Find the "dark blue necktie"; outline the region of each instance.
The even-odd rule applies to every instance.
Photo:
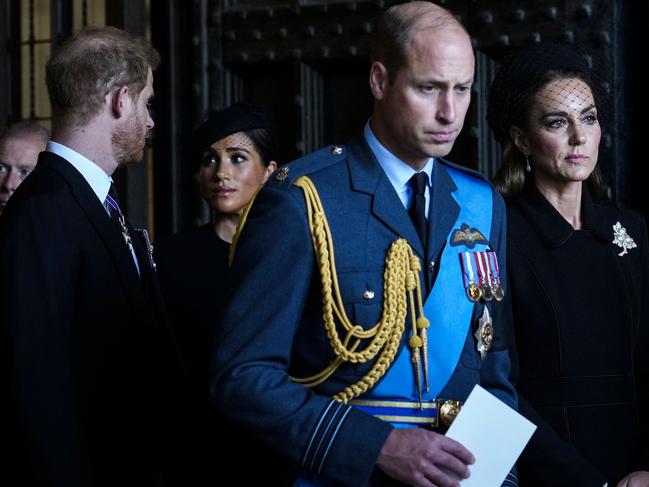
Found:
[[[425,190],[428,183],[428,177],[426,173],[422,171],[412,176],[408,183],[413,193],[411,205],[408,212],[423,245],[426,249],[427,233],[426,205],[425,194]]]

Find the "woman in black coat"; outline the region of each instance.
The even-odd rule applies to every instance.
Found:
[[[239,470],[236,466],[240,459],[255,454],[256,442],[214,410],[209,396],[210,362],[212,347],[212,334],[228,292],[229,249],[241,216],[257,191],[276,168],[276,162],[270,158],[271,144],[268,121],[259,107],[238,103],[223,110],[212,112],[194,133],[194,142],[200,155],[199,179],[201,196],[212,209],[212,219],[208,224],[181,232],[155,243],[158,280],[169,312],[171,316],[180,351],[188,370],[192,406],[191,417],[196,427],[189,442],[184,448],[185,458],[179,487],[189,486],[196,487],[219,485],[226,479],[235,475],[241,482],[253,485],[264,480],[264,468]]]
[[[603,190],[597,164],[601,131],[598,118],[599,93],[583,57],[567,46],[538,44],[504,60],[490,90],[488,121],[503,150],[503,164],[494,182],[508,203],[508,269],[517,345],[518,385],[521,412],[539,427],[519,461],[520,484],[528,486],[616,486],[649,486],[647,403],[649,362],[649,251],[645,219],[639,214],[597,201]]]
[[[208,331],[220,309],[227,290],[228,257],[230,246],[242,213],[260,187],[277,167],[276,162],[271,159],[271,143],[268,120],[259,107],[238,103],[223,110],[211,112],[203,123],[195,130],[193,139],[200,158],[199,178],[201,198],[209,205],[212,215],[211,221],[199,227],[186,230],[156,242],[155,251],[158,277],[167,306],[174,320],[186,359],[192,363],[202,384],[207,384],[209,373],[208,359],[211,349]]]

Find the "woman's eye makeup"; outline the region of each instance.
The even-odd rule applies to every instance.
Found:
[[[231,161],[236,164],[242,163],[248,160],[246,156],[242,154],[235,154],[231,156]]]
[[[206,166],[211,166],[217,164],[218,160],[217,159],[213,154],[207,153],[206,153],[203,158],[203,164]]]
[[[565,119],[559,118],[553,118],[545,121],[545,126],[552,129],[558,129],[564,127],[567,123]]]

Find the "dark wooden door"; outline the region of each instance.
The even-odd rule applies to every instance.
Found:
[[[209,108],[220,108],[238,100],[263,104],[272,114],[278,162],[283,163],[330,143],[343,143],[360,131],[371,112],[372,102],[368,86],[368,46],[375,19],[385,7],[400,2],[303,0],[296,2],[273,0],[257,1],[235,0],[216,2],[197,0],[189,4],[168,0],[168,12],[156,28],[160,39],[169,45],[168,55],[182,72],[171,72],[166,75],[173,88],[168,103],[176,106],[176,112],[165,114],[174,118],[176,143],[164,136],[158,137],[156,159],[169,158],[156,166],[157,186],[174,200],[176,219],[159,223],[158,228],[170,231],[208,216],[197,198],[194,179],[198,163],[186,160],[191,129]],[[457,15],[470,32],[476,51],[476,80],[473,91],[473,99],[463,132],[449,158],[491,176],[499,165],[499,147],[493,141],[485,121],[487,89],[499,59],[511,49],[542,40],[554,40],[578,44],[607,81],[606,89],[611,95],[606,102],[608,124],[604,128],[600,162],[609,183],[611,196],[617,200],[644,209],[629,176],[640,146],[631,140],[631,117],[639,117],[642,109],[629,101],[639,87],[633,84],[631,72],[641,66],[637,38],[643,38],[648,19],[646,2],[615,0],[580,1],[516,0],[447,0],[440,3]],[[178,144],[175,150],[164,150],[169,143]]]

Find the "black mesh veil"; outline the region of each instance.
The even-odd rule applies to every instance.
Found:
[[[515,196],[526,180],[525,172],[529,173],[531,156],[514,143],[512,127],[517,127],[523,130],[565,129],[575,139],[583,137],[601,137],[601,118],[606,114],[606,102],[599,73],[592,65],[592,58],[574,46],[556,43],[542,42],[520,49],[504,58],[492,82],[488,98],[487,121],[495,138],[503,147],[503,164],[494,181],[496,185],[506,196]],[[598,169],[588,181],[597,198],[602,196],[601,178]],[[503,171],[507,173],[506,184],[502,185]],[[590,184],[591,180],[596,180],[594,184]]]
[[[604,102],[601,84],[596,72],[591,66],[591,58],[574,46],[556,43],[545,42],[523,48],[505,57],[501,62],[490,88],[487,113],[487,120],[493,132],[494,138],[502,144],[508,140],[510,127],[525,122],[521,119],[528,109],[529,97],[543,82],[548,72],[553,72],[578,75],[584,80],[592,92],[596,104],[599,108]]]

